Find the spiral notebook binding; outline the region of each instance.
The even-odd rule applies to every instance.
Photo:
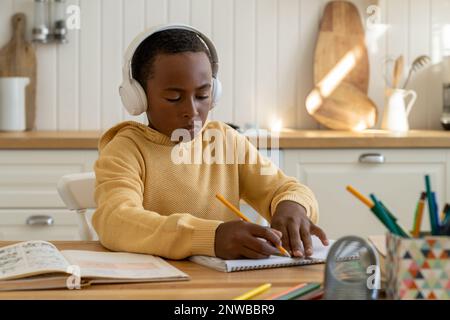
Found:
[[[269,265],[268,264],[264,265],[252,266],[233,267],[229,270],[231,271],[243,271],[252,270],[263,269],[276,268],[294,266],[310,265],[315,264],[319,264],[324,262],[323,260],[313,259],[310,259],[306,260],[302,260],[301,263],[297,262],[286,263]]]
[[[244,266],[234,267],[230,268],[230,271],[234,272],[235,271],[243,271],[263,269],[277,268],[293,266],[298,266],[318,264],[324,263],[326,261],[319,259],[304,259],[306,260],[301,260],[301,262],[294,262],[278,264],[269,265],[267,264],[263,265],[251,266]],[[355,255],[351,256],[343,257],[336,259],[337,262],[343,262],[355,260],[359,259],[359,256]]]

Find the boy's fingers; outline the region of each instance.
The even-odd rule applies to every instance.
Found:
[[[267,257],[271,255],[275,255],[279,254],[279,250],[275,247],[269,242],[264,239],[260,238],[250,237],[247,239],[245,239],[245,243],[243,245],[248,248],[258,253]]]
[[[273,232],[272,232],[270,228],[264,227],[255,224],[251,224],[253,225],[250,225],[250,232],[253,236],[258,237],[265,239],[270,242],[274,245],[276,246],[281,245],[281,239]]]
[[[323,245],[328,246],[329,244],[329,242],[325,233],[321,228],[315,225],[312,225],[311,228],[311,234],[312,234],[318,237],[321,241]]]
[[[305,256],[309,257],[310,256],[313,254],[312,242],[311,235],[309,229],[306,225],[302,224],[300,227],[301,238],[303,243],[305,254]]]
[[[269,255],[265,255],[261,253],[255,251],[250,248],[243,246],[241,250],[241,254],[246,258],[253,259],[265,259],[269,257]]]
[[[270,229],[271,231],[276,233],[277,236],[281,239],[283,235],[283,233],[278,230],[271,228]]]
[[[301,242],[300,235],[298,227],[292,224],[289,224],[288,227],[289,240],[291,249],[294,256],[297,257],[303,257],[303,255],[301,251]]]

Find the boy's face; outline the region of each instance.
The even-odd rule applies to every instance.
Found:
[[[212,70],[209,58],[204,52],[186,52],[175,54],[159,54],[156,58],[153,65],[153,75],[147,82],[147,93],[148,107],[147,114],[149,121],[151,127],[164,134],[170,137],[175,129],[188,129],[192,140],[200,128],[194,128],[194,122],[201,122],[202,127],[208,116],[212,101],[211,93],[212,89]]]

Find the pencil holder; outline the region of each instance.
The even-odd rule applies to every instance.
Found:
[[[403,300],[446,300],[450,299],[450,237],[441,237],[433,236],[417,239],[407,239],[388,233],[387,236],[387,258],[386,262],[387,282],[387,295],[388,299]]]

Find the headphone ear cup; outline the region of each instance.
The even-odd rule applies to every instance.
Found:
[[[222,93],[222,85],[219,79],[217,78],[213,78],[212,98],[212,104],[211,109],[215,107],[218,103],[221,97]]]
[[[123,105],[130,115],[137,116],[147,111],[147,98],[144,90],[140,84],[136,80],[132,79],[129,83],[125,83],[120,86],[119,91]]]

